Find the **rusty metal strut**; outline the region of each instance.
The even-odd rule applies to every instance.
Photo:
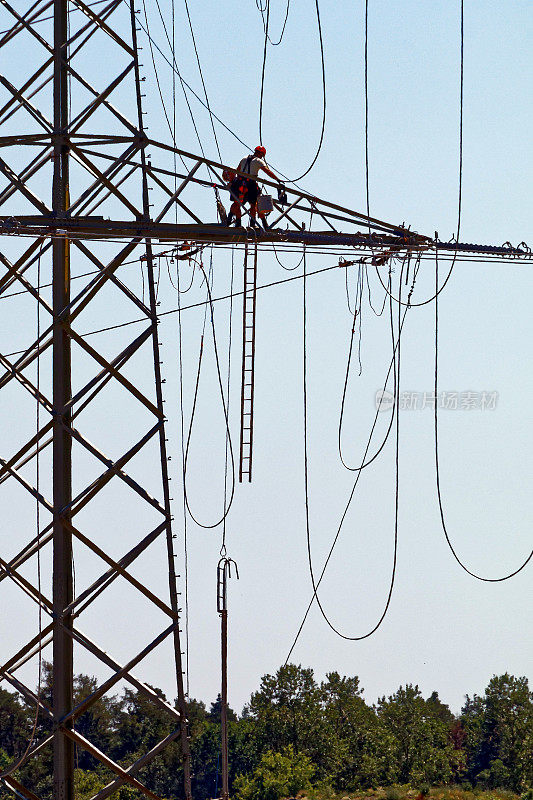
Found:
[[[237,579],[239,578],[237,563],[232,559],[224,556],[219,559],[217,570],[217,610],[221,617],[221,763],[222,785],[221,800],[229,800],[228,761],[227,697],[227,582],[231,575],[232,564],[234,566]]]

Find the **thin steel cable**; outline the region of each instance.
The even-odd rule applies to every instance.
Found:
[[[259,114],[259,140],[261,144],[263,140],[262,129],[263,107],[264,92],[265,76],[267,56],[268,34],[269,24],[270,4],[269,0],[266,1],[266,21],[264,25],[264,39],[263,52],[262,67],[260,91]]]
[[[219,160],[222,161],[222,156],[213,120],[213,115],[211,111],[210,103],[204,78],[198,51],[193,27],[189,9],[188,0],[184,0],[188,20],[197,63],[206,103],[214,138],[216,144]]]
[[[434,363],[434,440],[436,487],[439,511],[442,528],[447,544],[454,558],[461,568],[469,575],[479,581],[490,583],[499,583],[510,579],[522,571],[533,557],[533,549],[519,567],[511,572],[499,578],[487,578],[476,573],[469,569],[459,557],[451,541],[448,531],[444,511],[441,491],[440,478],[439,444],[438,437],[438,365],[438,325],[439,321],[438,310],[438,296],[435,301],[435,340],[434,350],[435,354]],[[438,288],[438,257],[436,253],[435,268],[435,283]]]
[[[187,508],[185,498],[185,432],[183,378],[183,350],[181,294],[180,289],[180,270],[178,261],[177,274],[177,293],[178,335],[179,392],[180,424],[181,466],[183,501],[184,552],[185,592],[185,627],[186,649],[186,688],[188,697],[190,692],[189,669],[189,613],[188,560],[188,525]]]
[[[188,519],[184,493],[185,473],[185,432],[184,409],[183,374],[183,344],[181,310],[180,272],[179,268],[180,262],[176,260],[176,290],[178,321],[178,368],[179,378],[180,440],[182,497],[183,527],[185,625],[185,679],[186,697],[190,698],[190,664],[189,579],[188,526]],[[175,147],[177,120],[176,83],[176,72],[172,69],[172,138]],[[175,56],[175,0],[171,1],[172,49],[173,60]],[[174,203],[174,219],[176,226],[178,222],[178,206]],[[173,154],[174,171],[177,172],[177,162],[176,153]],[[174,192],[177,192],[177,175],[174,179]],[[167,256],[167,267],[170,277],[170,270]],[[171,285],[175,286],[171,278]]]
[[[187,468],[190,445],[197,403],[203,357],[204,332],[202,333],[200,345],[196,382],[185,454],[184,479],[184,494],[188,512],[195,523],[205,529],[213,529],[222,523],[228,514],[233,502],[236,482],[235,475],[235,464],[232,440],[227,409],[224,395],[214,318],[214,311],[209,276],[205,272],[203,265],[199,262],[199,267],[204,275],[208,299],[208,303],[204,307],[204,331],[207,314],[207,309],[209,305],[216,368],[222,406],[225,420],[226,432],[229,442],[229,448],[232,467],[232,482],[229,500],[225,503],[222,515],[216,522],[207,524],[200,522],[192,510],[189,502],[187,490]],[[212,253],[211,251],[210,274],[212,276]]]
[[[290,272],[294,271],[300,267],[303,261],[303,255],[300,259],[296,265],[292,267],[288,267],[283,264],[279,258],[275,245],[274,244],[273,250],[276,260],[281,267],[286,271]]]
[[[300,175],[294,178],[288,178],[283,176],[288,183],[295,183],[305,177],[311,170],[317,161],[321,151],[324,139],[325,132],[327,99],[326,84],[325,59],[319,0],[315,0],[315,5],[321,58],[322,80],[322,114],[321,131],[318,145],[314,156],[308,168]],[[263,104],[267,54],[270,1],[268,0],[266,8],[267,15],[265,27],[265,33],[261,79],[259,114],[259,134],[260,142],[263,142],[262,131]]]
[[[363,306],[362,304],[363,284],[362,280],[363,278],[361,265],[358,266],[358,289],[359,303],[358,326],[358,352],[359,374],[360,377],[363,371],[361,354],[362,350],[362,310]]]
[[[151,37],[148,36],[149,45],[154,74],[161,104],[163,109],[164,116],[172,138],[173,146],[177,147],[175,136],[175,131],[170,121],[162,91],[155,59],[154,50]],[[147,29],[149,32],[149,25],[145,0],[143,0],[143,10],[145,17]],[[187,169],[184,159],[180,156],[183,165]],[[175,73],[173,71],[173,83]],[[174,98],[174,89],[173,87],[173,100]],[[174,162],[176,159],[174,154]]]
[[[86,336],[95,335],[141,323],[146,321],[146,317],[143,317],[85,332],[81,335]],[[258,286],[257,290],[269,288],[273,287],[296,280],[300,280],[302,276],[298,275],[283,279]],[[333,270],[338,269],[340,264],[335,265],[310,272],[306,275],[309,277]],[[182,307],[182,311],[190,310],[196,308],[205,306],[209,301],[205,300]],[[211,302],[213,303],[230,299],[230,294],[217,297],[213,297]],[[158,317],[164,317],[178,312],[176,308],[159,313]],[[5,358],[26,353],[25,349],[5,354]],[[189,286],[185,289],[180,291],[183,295],[191,289],[194,278],[194,271]],[[486,263],[485,259],[468,259],[469,262],[482,263]],[[235,297],[242,296],[242,291],[232,293],[231,297]],[[322,252],[316,254],[325,255],[333,255],[336,253]],[[413,306],[415,304],[403,304],[404,308]],[[503,262],[498,261],[489,263],[510,263],[506,261]],[[97,270],[89,274],[97,274],[101,270]],[[123,263],[136,263],[138,259],[134,261]],[[4,298],[0,295],[0,300]]]
[[[235,298],[243,295],[243,291],[238,291],[225,295],[200,301],[188,305],[181,308],[181,311],[190,310],[196,308],[205,308],[208,304],[230,299],[231,297]],[[82,336],[88,336],[95,335],[141,323],[146,321],[146,317],[143,317],[83,333]],[[293,276],[256,287],[256,290],[269,288],[296,280],[301,279],[302,275]],[[308,277],[330,271],[338,268],[338,263],[336,265],[324,268],[308,273]],[[178,313],[178,309],[171,309],[158,313],[158,319],[167,316]],[[27,352],[25,350],[21,350],[5,354],[6,358]],[[192,280],[188,288],[180,291],[181,295],[190,290],[192,284]]]
[[[353,349],[354,327],[352,327],[349,350],[342,396],[338,427],[338,450],[340,460],[346,470],[354,472],[359,472],[373,462],[379,455],[382,451],[386,443],[391,432],[395,413],[395,405],[392,406],[389,424],[382,442],[374,455],[367,461],[364,460],[368,451],[369,446],[365,451],[362,463],[357,467],[351,467],[345,460],[342,449],[342,431],[345,409],[346,395]],[[390,319],[392,343],[392,356],[385,379],[383,387],[385,393],[391,371],[393,369],[393,396],[395,396],[396,390],[396,353],[397,345],[395,341],[392,311],[391,309]],[[378,420],[378,413],[376,413],[371,431],[371,438]],[[389,273],[389,283],[392,277]],[[389,299],[389,305],[393,302]]]
[[[185,86],[196,95],[189,85],[183,79],[177,66],[174,54],[173,55],[173,63],[168,60],[151,35],[146,8],[146,0],[142,0],[146,23],[146,27],[144,27],[141,20],[137,20],[141,28],[149,40],[155,75],[164,109],[166,118],[172,135],[172,129],[169,122],[161,90],[159,86],[159,82],[157,70],[153,53],[153,48],[155,48],[178,76],[181,84],[184,97],[203,158],[205,154],[200,136],[195,119],[187,94],[185,90]],[[172,52],[172,46],[169,39],[165,23],[158,4],[158,9],[163,22],[166,37]],[[176,146],[175,141],[172,145]],[[184,165],[183,158],[180,156]]]
[[[365,179],[367,216],[370,217],[369,188],[369,114],[368,91],[368,9],[369,1],[365,0],[365,4],[364,51],[364,87],[365,109]],[[369,232],[371,231],[369,223]]]
[[[208,111],[206,104],[190,85],[183,77],[177,65],[176,60],[170,61],[143,25],[141,20],[137,20],[141,28],[151,41],[154,47],[159,53],[163,59],[172,70],[175,71],[184,89],[186,87],[199,103]],[[211,113],[215,120],[237,140],[241,144],[250,150],[250,146],[245,142],[227,125],[213,112],[211,110]],[[122,1],[127,4],[127,0]],[[186,99],[189,106],[188,98]]]
[[[191,24],[191,31],[195,48],[201,78],[211,122],[220,160],[222,160],[213,122],[213,116],[210,107],[209,102],[197,51]],[[193,125],[203,157],[205,158],[205,153],[196,123],[193,112],[188,99],[179,70],[176,71],[180,80]],[[160,6],[159,0],[155,0],[157,9],[162,23],[166,39],[171,51],[173,64],[176,64],[175,51],[175,47],[169,36],[165,19]],[[206,164],[208,172],[212,179],[216,177],[210,165]],[[148,30],[148,19],[145,12],[145,16]],[[174,147],[176,147],[176,142],[174,137]],[[183,158],[180,156],[183,163]],[[147,33],[150,39],[149,33]]]
[[[354,496],[357,485],[362,472],[362,466],[356,478],[343,513],[336,533],[312,596],[286,658],[284,663],[287,664],[297,643],[315,599],[320,607],[320,603],[317,592],[326,570],[343,527],[345,519]],[[395,416],[399,413],[399,351],[402,333],[408,309],[404,309],[403,316],[400,321],[400,307],[398,307],[398,333],[395,346],[393,350],[393,358],[396,363],[396,355],[398,351],[397,373],[395,372],[394,394]],[[332,628],[342,638],[353,640],[359,640],[370,636],[381,626],[389,607],[394,583],[396,559],[394,559],[393,568],[387,601],[381,617],[376,626],[362,637],[347,637],[340,632]],[[380,409],[377,408],[373,426],[370,433],[363,458],[363,465],[370,446]],[[395,546],[394,553],[396,556],[397,546],[397,538],[398,496],[396,496],[395,511]],[[379,454],[385,443],[386,439],[376,454],[366,464],[370,464]],[[382,390],[385,391],[392,363]],[[392,304],[390,304],[390,311],[392,320]],[[397,435],[399,432],[399,423],[397,422]],[[395,465],[398,469],[398,460]],[[398,479],[398,470],[395,478]],[[325,615],[321,607],[321,613]],[[399,436],[397,439],[397,449]]]
[[[231,366],[232,344],[233,318],[233,295],[230,300],[229,321],[228,348],[228,363],[227,376],[226,397],[228,420],[230,416],[230,398]],[[228,468],[229,446],[229,439],[227,431],[226,432],[224,474],[224,508],[227,504],[227,488]],[[227,515],[225,515],[223,520],[222,539],[222,544],[220,550],[220,557],[226,557],[227,553],[226,544],[226,527]],[[234,274],[234,250],[232,247],[231,261],[230,294],[233,292]]]
[[[386,293],[385,293],[382,306],[381,311],[377,311],[374,306],[372,302],[372,296],[369,278],[368,271],[368,267],[365,263],[365,277],[367,286],[368,296],[368,300],[369,306],[374,314],[379,317],[383,314],[386,303],[387,297]]]
[[[283,264],[279,259],[277,250],[274,242],[272,242],[272,250],[278,263],[285,271],[292,272],[299,268],[303,261],[304,256],[303,252],[300,259],[296,265],[292,267],[288,267]],[[314,212],[314,204],[310,208],[309,227],[309,232],[312,227],[313,216]]]
[[[459,242],[461,224],[462,204],[462,185],[463,163],[463,124],[464,102],[464,0],[460,0],[460,90],[459,113],[459,154],[458,177],[458,208],[457,221],[456,242]],[[456,250],[448,273],[443,283],[440,287],[436,287],[435,294],[431,297],[421,302],[413,303],[408,298],[408,305],[412,307],[419,307],[424,306],[436,300],[447,284],[453,272],[456,262],[457,250]],[[386,290],[379,274],[378,268],[376,266],[376,272],[383,287]],[[394,298],[396,302],[401,303],[401,298]]]
[[[268,39],[269,43],[273,46],[279,46],[284,38],[285,30],[289,16],[291,0],[287,0],[285,15],[279,40],[274,42],[268,33]],[[265,28],[265,20],[264,13],[270,3],[270,0],[267,1],[263,8],[256,0],[256,5],[261,14],[263,25],[264,30]]]

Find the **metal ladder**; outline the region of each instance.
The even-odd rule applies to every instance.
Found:
[[[248,245],[245,246],[243,308],[243,339],[242,362],[241,399],[240,458],[239,473],[239,482],[243,482],[245,475],[250,483],[252,479],[253,414],[254,406],[254,379],[255,345],[256,297],[257,273],[257,242],[255,245],[253,261],[250,266],[248,255]]]

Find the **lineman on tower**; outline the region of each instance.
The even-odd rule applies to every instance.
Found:
[[[230,191],[233,200],[228,218],[228,225],[232,225],[233,218],[237,227],[241,226],[241,215],[243,203],[248,203],[250,207],[250,224],[256,228],[257,203],[261,190],[256,180],[260,169],[272,179],[282,184],[282,182],[268,166],[264,159],[267,149],[259,144],[252,154],[242,159],[237,167],[238,171],[250,175],[249,179],[236,175],[230,183]],[[265,211],[259,210],[259,216],[265,229],[268,229]]]

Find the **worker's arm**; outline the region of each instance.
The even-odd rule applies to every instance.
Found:
[[[280,178],[279,178],[267,167],[260,166],[259,169],[265,172],[268,176],[274,180],[279,182],[280,183],[282,182]]]

